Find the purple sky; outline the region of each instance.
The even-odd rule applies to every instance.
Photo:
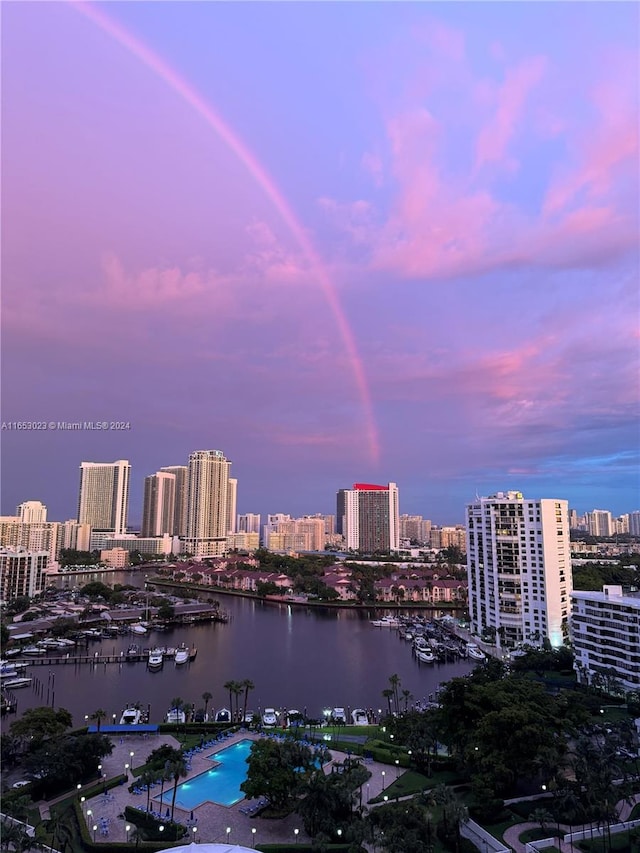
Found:
[[[499,489],[520,489],[532,497],[563,497],[579,511],[605,506],[617,514],[640,507],[638,394],[639,6],[628,3],[107,3],[91,9],[56,2],[2,4],[3,421],[130,421],[126,432],[3,432],[3,514],[25,499],[42,499],[58,521],[75,515],[79,463],[129,458],[133,466],[131,520],[139,520],[142,479],[164,465],[185,464],[192,449],[223,449],[239,480],[238,511],[333,512],[335,491],[356,481],[399,483],[401,512],[420,513],[440,523],[462,521],[466,501]]]

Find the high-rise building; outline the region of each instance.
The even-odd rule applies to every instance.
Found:
[[[238,480],[234,478],[230,478],[228,484],[227,515],[227,531],[225,532],[232,534],[236,532],[237,491]]]
[[[264,528],[269,531],[265,535],[264,546],[270,550],[279,551],[323,551],[326,540],[324,516],[314,517],[305,517],[297,519],[288,518],[273,522]]]
[[[22,523],[43,523],[47,521],[47,507],[39,501],[26,501],[17,506],[16,515]]]
[[[568,628],[569,601],[572,585],[567,501],[551,499],[527,500],[520,492],[509,491],[478,499],[466,507],[467,529],[467,567],[469,590],[469,607],[472,630],[477,634],[494,629],[499,642],[514,643],[527,642],[540,646],[546,638],[554,648],[562,645]]]
[[[153,537],[173,533],[174,529],[176,475],[165,471],[159,471],[154,474],[146,477],[144,483],[143,515],[141,537]]]
[[[606,510],[601,510],[595,509],[591,512],[586,513],[587,527],[589,535],[599,537],[611,537],[614,533],[614,527],[611,512]]]
[[[119,534],[126,532],[129,493],[130,465],[127,460],[119,460],[113,463],[82,462],[80,468],[80,481],[78,511],[78,523],[89,524],[93,529],[113,532]]]
[[[59,524],[58,552],[63,549],[70,549],[80,551],[90,551],[91,526],[87,524],[79,524],[75,519],[71,519]]]
[[[9,549],[1,548],[0,553],[0,594],[3,601],[9,601],[18,596],[25,596],[32,597],[44,590],[46,579],[46,571],[48,564],[48,553],[44,551],[29,551],[21,549]]]
[[[629,514],[629,531],[630,535],[636,536],[640,536],[640,511],[634,511]]]
[[[174,518],[174,526],[171,532],[174,536],[184,537],[186,535],[187,523],[188,474],[188,470],[187,466],[167,466],[160,468],[160,472],[172,474],[175,476],[175,495]]]
[[[0,517],[0,546],[16,550],[32,552],[47,552],[48,556],[47,567],[52,568],[57,566],[57,558],[59,551],[58,541],[60,524],[56,522],[21,522],[18,515],[11,517]]]
[[[420,515],[412,515],[402,514],[399,519],[399,534],[401,539],[408,539],[415,542],[420,545],[429,544],[431,540],[432,521],[425,519]]]
[[[574,653],[574,667],[579,683],[595,685],[612,693],[617,681],[624,691],[638,691],[640,687],[640,595],[636,593],[623,594],[622,586],[608,585],[601,591],[573,591],[572,596],[571,619],[571,636]]]
[[[198,557],[222,555],[226,549],[226,538],[229,507],[228,503],[229,479],[231,464],[220,450],[204,450],[191,453],[189,459],[188,484],[186,550]]]
[[[237,533],[260,533],[260,526],[261,518],[260,514],[250,513],[237,516]]]
[[[344,508],[342,519],[342,534],[347,548],[367,553],[397,551],[399,547],[399,504],[398,489],[396,483],[390,483],[386,486],[360,483],[356,483],[351,490],[339,490],[338,495],[338,509],[342,503]]]
[[[344,521],[346,502],[346,494],[349,490],[341,489],[337,491],[336,502],[336,515],[335,532],[340,535],[344,536]]]

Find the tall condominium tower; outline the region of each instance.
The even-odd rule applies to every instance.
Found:
[[[172,474],[175,476],[175,490],[174,523],[173,530],[169,531],[175,536],[183,537],[186,535],[187,521],[188,474],[188,470],[187,466],[167,466],[160,468],[160,472]]]
[[[130,465],[127,460],[119,460],[113,463],[82,462],[80,468],[80,481],[78,511],[78,523],[88,524],[94,529],[122,534],[126,532],[129,491]]]
[[[592,536],[603,537],[609,537],[614,535],[614,526],[611,511],[595,509],[591,512],[586,513],[586,517],[588,529],[588,533]]]
[[[561,646],[566,635],[572,585],[569,537],[568,504],[566,500],[546,499],[526,500],[520,492],[509,491],[478,499],[466,507],[467,531],[467,568],[469,588],[469,607],[472,629],[477,635],[493,628],[499,642],[513,643],[524,642],[540,645],[547,639],[553,647]]]
[[[26,501],[17,506],[16,515],[22,523],[43,523],[47,521],[47,507],[39,501]]]
[[[186,549],[198,557],[222,555],[226,547],[228,511],[229,477],[231,464],[220,450],[195,451],[189,456]]]
[[[175,497],[176,478],[174,474],[163,471],[159,471],[145,478],[144,485],[142,537],[150,537],[161,536],[165,534],[172,534],[174,529]]]
[[[236,528],[237,495],[237,485],[238,481],[234,478],[230,478],[228,482],[227,516],[227,533],[236,533]]]
[[[337,516],[342,509],[342,532],[347,548],[368,553],[393,551],[399,549],[399,504],[398,489],[396,483],[390,483],[386,486],[360,483],[356,483],[351,490],[340,490],[337,495]]]

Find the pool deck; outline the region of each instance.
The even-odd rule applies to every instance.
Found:
[[[240,809],[252,804],[244,799],[229,807],[208,802],[193,809],[194,820],[190,820],[191,812],[180,808],[176,802],[174,818],[188,827],[193,841],[211,843],[228,841],[251,848],[254,843],[271,843],[295,840],[294,830],[299,829],[298,839],[301,843],[309,841],[300,817],[294,813],[283,819],[273,820],[243,814]],[[128,789],[134,778],[129,772],[129,782],[85,801],[83,807],[85,814],[90,810],[92,814],[86,820],[91,835],[93,825],[99,826],[95,836],[97,842],[127,841],[126,822],[122,816],[126,805],[146,809],[147,794],[133,795]],[[103,770],[109,779],[124,772],[124,764],[132,764],[130,753],[134,751],[133,766],[141,766],[153,750],[164,744],[177,748],[182,747],[177,739],[169,735],[131,735],[120,738],[112,738],[113,753],[102,760]],[[241,730],[232,737],[203,750],[192,757],[191,768],[184,782],[212,768],[212,763],[209,757],[241,740],[260,740],[266,736]],[[388,765],[373,762],[366,765],[372,776],[362,787],[362,804],[378,794],[395,779],[396,769]],[[324,773],[330,773],[334,761],[343,761],[346,754],[332,749],[327,742],[333,759],[324,766]],[[152,789],[151,801],[159,811],[160,787]],[[49,818],[49,803],[41,802],[40,809],[42,818]],[[108,824],[108,834],[103,835],[100,827],[103,820]],[[168,783],[163,790],[170,791],[172,786]]]

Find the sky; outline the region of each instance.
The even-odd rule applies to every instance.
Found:
[[[140,521],[143,478],[165,465],[186,464],[192,450],[221,449],[238,479],[238,512],[335,512],[335,492],[356,482],[398,483],[401,513],[421,514],[440,524],[462,522],[467,501],[510,488],[532,497],[566,498],[579,512],[606,507],[617,515],[640,508],[639,479],[639,5],[631,3],[540,3],[4,2],[2,6],[2,514],[11,514],[22,500],[43,500],[53,521],[76,516],[80,461],[131,460],[131,522]],[[128,423],[123,430],[16,430],[12,423],[86,422]]]

